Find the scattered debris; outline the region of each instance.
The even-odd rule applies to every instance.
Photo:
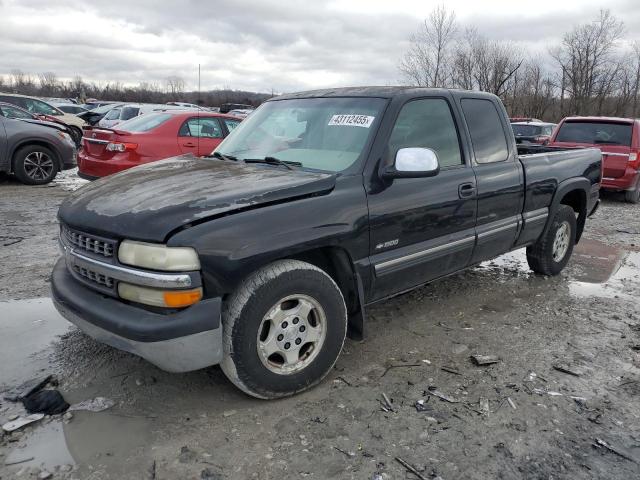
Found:
[[[484,397],[480,397],[479,402],[479,412],[483,415],[487,417],[489,416],[490,412],[490,408],[489,401],[488,399]]]
[[[381,376],[381,378],[385,376],[388,372],[390,370],[395,368],[412,367],[417,367],[422,366],[419,364],[398,364],[394,365],[391,365],[385,369],[385,370]]]
[[[483,366],[493,364],[500,362],[500,358],[496,356],[492,355],[473,355],[470,357],[477,366]]]
[[[569,367],[569,366],[557,364],[558,365],[553,365],[553,368],[558,371],[574,376],[579,377],[582,375],[582,371],[580,371],[577,369]]]
[[[629,455],[615,447],[611,446],[608,442],[596,437],[594,446],[597,448],[603,447],[609,451],[623,458],[635,463],[638,463],[638,461]]]
[[[12,389],[4,395],[5,399],[12,402],[17,402],[33,393],[40,390],[52,379],[52,375],[45,375],[47,376],[38,377],[25,382],[19,386]]]
[[[442,370],[446,372],[451,373],[457,375],[461,375],[461,373],[456,369],[452,367],[446,366],[442,366],[441,369]]]
[[[431,361],[427,359],[423,359],[422,362],[429,365],[431,364]]]
[[[8,461],[3,464],[6,466],[16,465],[24,463],[29,462],[35,459],[35,457],[26,457],[28,458],[18,459],[20,460]]]
[[[49,415],[54,415],[64,413],[69,408],[69,404],[64,399],[58,390],[41,390],[28,395],[21,400],[28,413],[43,413]]]
[[[432,395],[450,403],[458,403],[461,402],[457,399],[441,392],[439,391],[434,387],[429,387],[427,392],[431,395]]]
[[[40,472],[37,478],[40,480],[46,480],[52,478],[53,474],[50,472],[46,470],[44,470]]]
[[[93,399],[87,400],[71,405],[68,410],[71,411],[79,411],[83,410],[93,412],[100,412],[110,408],[114,406],[115,402],[113,400],[103,397],[96,397]]]
[[[515,410],[517,409],[515,402],[509,397],[507,397],[507,401],[511,407]]]
[[[334,446],[333,448],[343,454],[351,458],[356,456],[354,452],[346,451],[338,447]]]
[[[191,463],[195,461],[197,457],[197,453],[186,446],[182,446],[180,452],[178,456],[178,459],[180,463]]]
[[[382,393],[383,401],[380,402],[382,410],[386,412],[393,412],[395,411],[389,398],[385,393]]]
[[[426,402],[424,399],[419,399],[414,405],[415,407],[417,412],[433,411],[433,408],[427,405],[428,398]]]
[[[416,468],[401,458],[399,457],[395,457],[395,460],[399,463],[408,471],[412,473],[416,476],[421,480],[427,480],[427,478],[420,473]]]
[[[22,416],[12,421],[5,423],[2,427],[4,431],[8,432],[12,432],[21,428],[25,426],[40,420],[45,417],[43,413],[37,413],[26,416]]]
[[[223,416],[225,417],[229,417],[234,415],[238,412],[237,411],[232,409],[233,410],[226,410],[223,412]]]
[[[347,380],[343,377],[341,376],[339,376],[333,381],[337,382],[341,381],[342,382],[349,386],[352,386],[352,384]]]
[[[552,396],[563,396],[563,394],[555,391],[546,391],[547,395]]]

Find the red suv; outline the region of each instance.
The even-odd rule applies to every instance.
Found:
[[[603,175],[601,185],[603,189],[625,192],[625,199],[629,202],[637,204],[640,200],[640,120],[610,117],[568,117],[563,119],[554,132],[550,145],[562,147],[581,147],[586,146],[597,147],[602,151],[603,167]]]
[[[240,123],[241,119],[232,116],[196,111],[161,111],[143,115],[122,123],[115,128],[84,127],[83,147],[78,156],[78,176],[91,180],[118,172],[139,165],[183,154],[191,153],[197,156],[209,155],[229,133]]]

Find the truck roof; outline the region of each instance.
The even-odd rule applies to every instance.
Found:
[[[359,87],[351,87],[333,88],[314,90],[286,94],[273,98],[267,101],[275,101],[288,99],[305,98],[330,97],[367,97],[390,98],[402,95],[410,95],[431,94],[439,92],[464,93],[474,97],[480,97],[495,98],[495,96],[489,93],[456,89],[448,89],[432,88],[409,86],[361,86]]]

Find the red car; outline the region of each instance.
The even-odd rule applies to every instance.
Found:
[[[603,175],[601,185],[603,189],[615,191],[624,191],[626,200],[631,203],[638,203],[640,199],[640,120],[634,119],[611,117],[568,117],[563,119],[554,132],[550,145],[561,147],[577,147],[587,146],[601,148],[603,161]]]
[[[94,127],[84,127],[83,147],[78,156],[78,176],[91,180],[125,170],[135,166],[183,154],[191,153],[197,156],[209,155],[227,135],[240,123],[241,119],[232,116],[194,111],[162,111],[143,115],[122,123],[113,129]]]

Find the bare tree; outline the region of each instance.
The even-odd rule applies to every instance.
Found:
[[[418,86],[437,87],[447,87],[451,85],[451,75],[450,71],[452,55],[452,49],[457,31],[457,25],[455,17],[455,12],[447,10],[443,4],[434,9],[420,27],[417,33],[410,35],[410,48],[401,61],[399,68],[406,79]]]
[[[54,95],[56,91],[58,86],[58,82],[56,74],[53,72],[43,72],[38,75],[38,78],[40,86],[40,91],[42,95],[49,96]]]
[[[178,76],[169,76],[166,80],[167,92],[173,97],[181,95],[185,89],[185,82],[183,78]]]
[[[624,33],[624,24],[613,16],[609,10],[601,10],[597,19],[590,23],[576,26],[564,36],[560,46],[550,51],[552,57],[557,63],[561,71],[560,75],[564,77],[564,85],[569,98],[569,108],[575,114],[583,114],[595,107],[598,111],[602,110],[603,100],[611,91],[617,74],[618,64],[615,54],[618,43]]]

